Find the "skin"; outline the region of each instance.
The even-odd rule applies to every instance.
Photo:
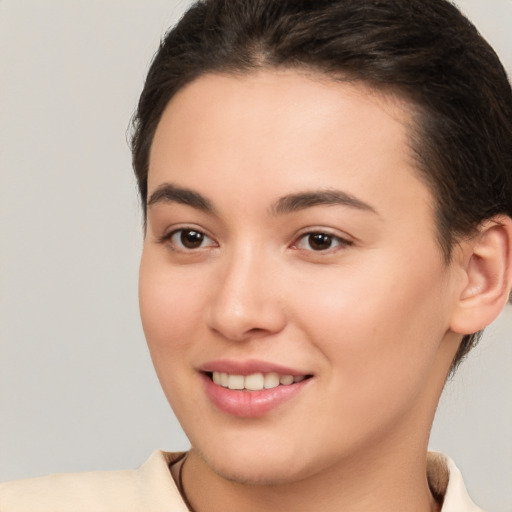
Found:
[[[150,154],[149,197],[168,183],[200,194],[214,210],[183,203],[182,199],[155,196],[148,208],[147,226],[140,271],[140,306],[147,342],[163,389],[193,446],[183,470],[185,491],[197,512],[223,510],[421,511],[438,510],[426,482],[426,449],[433,415],[461,335],[451,328],[461,290],[467,285],[463,254],[456,253],[448,265],[436,240],[432,193],[418,178],[407,140],[409,117],[406,103],[368,90],[364,85],[341,83],[303,72],[272,70],[242,76],[206,75],[185,87],[170,101],[157,129]],[[258,418],[241,418],[218,410],[205,394],[199,367],[209,361],[258,359],[292,367],[312,376],[297,396]],[[290,211],[275,212],[282,197],[319,190],[340,191],[365,204],[319,204]],[[189,249],[180,244],[180,229],[189,228],[206,234],[200,247]],[[308,233],[329,233],[332,244],[327,250],[313,250]]]

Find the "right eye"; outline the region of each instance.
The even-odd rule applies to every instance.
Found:
[[[184,228],[173,231],[165,237],[165,240],[169,242],[174,249],[184,251],[190,251],[207,247],[216,247],[217,245],[213,240],[204,233],[198,230],[190,228]]]

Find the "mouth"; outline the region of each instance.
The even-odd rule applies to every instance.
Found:
[[[295,369],[261,361],[252,360],[241,362],[223,360],[209,363],[203,366],[200,370],[206,395],[217,410],[229,415],[244,418],[254,418],[263,416],[276,409],[280,410],[287,403],[294,403],[298,396],[303,396],[313,379],[314,375],[301,372]]]
[[[226,389],[241,391],[261,391],[276,388],[280,386],[289,386],[303,381],[312,377],[311,375],[302,375],[280,374],[275,372],[263,373],[258,372],[245,375],[235,374],[217,371],[207,372],[205,373],[213,383]]]

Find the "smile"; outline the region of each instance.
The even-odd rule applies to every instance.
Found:
[[[286,386],[303,381],[307,377],[303,375],[294,376],[287,374],[279,374],[274,372],[266,373],[253,373],[245,376],[243,375],[231,374],[223,372],[214,371],[212,374],[212,379],[214,383],[224,388],[232,390],[257,391],[261,391],[265,389],[272,389],[281,386]]]
[[[285,407],[286,403],[294,402],[298,396],[302,396],[311,385],[315,375],[300,369],[260,360],[249,360],[239,361],[223,359],[208,362],[198,368],[205,393],[211,403],[222,413],[243,418],[254,418],[263,416],[278,408]]]

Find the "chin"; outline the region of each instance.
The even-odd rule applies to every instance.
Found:
[[[207,453],[197,450],[201,458],[213,472],[227,480],[247,485],[276,485],[285,484],[305,478],[306,468],[298,465],[298,457],[292,455],[288,456],[280,449],[275,448],[268,450],[256,450],[252,448],[248,453],[235,448],[220,450],[213,453]]]

